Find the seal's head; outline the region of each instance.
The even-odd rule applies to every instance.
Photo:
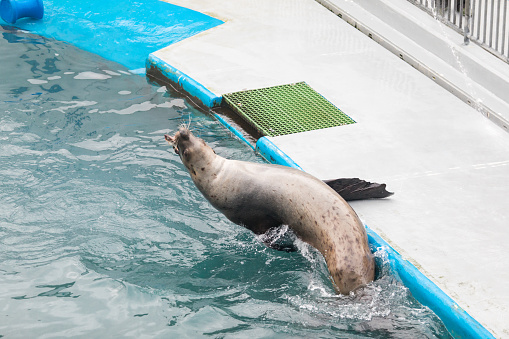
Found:
[[[215,152],[201,139],[194,136],[188,128],[184,127],[180,127],[178,132],[173,137],[165,133],[165,138],[168,143],[173,146],[175,153],[179,155],[183,163],[192,174],[193,168],[192,164],[196,164],[209,159],[210,155],[215,155]]]

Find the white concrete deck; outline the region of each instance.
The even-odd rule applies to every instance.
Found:
[[[207,0],[172,0],[168,2],[196,10],[223,20],[224,24],[158,51],[155,55],[219,95],[231,92],[300,81],[305,81],[355,120],[357,124],[272,138],[273,142],[305,170],[320,178],[355,177],[388,184],[388,189],[396,193],[391,199],[351,203],[363,221],[417,267],[496,337],[509,337],[509,288],[508,240],[509,236],[509,133],[427,77],[313,0],[241,0],[226,2]],[[413,53],[430,53],[412,46]],[[398,6],[398,1],[406,4],[406,0],[391,0],[393,6]],[[509,65],[503,64],[502,74],[509,70]],[[507,112],[499,112],[501,116],[507,116]]]

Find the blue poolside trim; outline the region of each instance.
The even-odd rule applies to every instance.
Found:
[[[274,164],[277,164],[295,168],[301,170],[303,169],[297,164],[271,141],[266,137],[262,137],[257,141],[256,146],[256,150],[268,161]]]
[[[388,258],[390,265],[392,271],[410,291],[415,299],[432,310],[442,321],[450,333],[455,338],[496,338],[464,310],[459,305],[423,274],[412,264],[406,260],[376,233],[367,226],[366,228],[371,249],[384,248]]]
[[[227,128],[237,137],[249,146],[254,150],[255,150],[255,147],[245,138],[243,134],[236,129],[224,119],[220,116],[217,114],[215,113],[213,114],[216,119]]]
[[[171,81],[179,86],[183,90],[192,97],[198,99],[202,105],[209,108],[220,106],[223,97],[215,94],[189,76],[152,54],[150,54],[146,61],[146,66],[147,72],[153,67],[157,69],[166,77]]]

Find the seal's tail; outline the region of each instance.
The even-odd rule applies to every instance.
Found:
[[[324,182],[336,191],[341,197],[347,201],[368,199],[379,198],[383,198],[388,197],[395,194],[386,190],[386,184],[371,183],[357,178],[339,178],[341,179],[324,180]]]

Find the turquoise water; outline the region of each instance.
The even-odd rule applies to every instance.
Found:
[[[449,338],[448,334],[440,321],[430,310],[416,302],[405,287],[388,274],[383,251],[377,252],[380,278],[355,296],[334,295],[323,259],[316,251],[302,243],[297,243],[299,251],[292,254],[268,249],[250,232],[232,223],[212,208],[195,187],[177,156],[164,140],[163,134],[175,131],[180,124],[191,122],[192,129],[209,143],[220,155],[234,159],[261,162],[248,146],[231,137],[229,132],[209,116],[190,107],[186,101],[168,94],[164,87],[149,83],[144,77],[130,74],[125,67],[66,44],[1,26],[0,32],[0,250],[0,338],[33,338],[73,337],[94,338],[120,337],[151,338],[299,338],[308,337],[331,338]]]

